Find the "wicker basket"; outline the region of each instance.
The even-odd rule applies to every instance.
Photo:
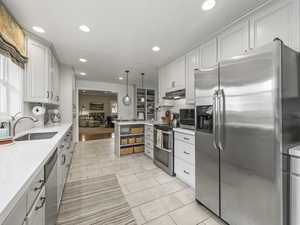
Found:
[[[121,145],[127,145],[128,143],[128,139],[126,138],[121,138]]]
[[[144,152],[144,145],[139,145],[141,146],[134,146],[134,153],[137,153]]]
[[[132,138],[128,138],[128,144],[134,144],[135,142],[135,138],[133,136]]]
[[[137,127],[133,128],[130,128],[130,133],[133,134],[139,134],[143,133],[143,128],[141,127],[135,128]]]
[[[122,147],[124,148],[120,148],[120,155],[125,155],[132,154],[134,150],[133,147]]]
[[[143,143],[144,142],[144,138],[142,137],[136,137],[135,139],[135,143]]]

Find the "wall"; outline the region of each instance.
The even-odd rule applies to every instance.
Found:
[[[115,96],[106,96],[88,95],[80,94],[79,97],[79,108],[80,112],[81,110],[84,105],[86,113],[87,112],[103,112],[105,113],[105,117],[107,116],[111,116],[111,103],[117,101],[117,97]],[[90,103],[103,103],[104,105],[104,110],[102,111],[89,110],[89,107]]]
[[[77,83],[77,93],[79,89],[80,90],[93,90],[106,91],[110,91],[118,94],[118,112],[119,110],[118,117],[120,119],[133,119],[134,117],[133,90],[133,86],[131,85],[130,84],[128,92],[129,95],[132,99],[132,104],[129,106],[125,106],[122,101],[122,99],[126,94],[126,85],[110,83],[103,82],[99,82],[83,80],[78,80]]]

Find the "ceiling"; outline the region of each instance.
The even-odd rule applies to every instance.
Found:
[[[2,0],[6,6],[22,26],[27,30],[33,32],[32,26],[41,26],[47,32],[39,35],[53,43],[61,63],[73,66],[77,72],[87,72],[86,76],[78,77],[82,79],[118,83],[127,83],[119,80],[117,76],[124,75],[125,68],[130,70],[130,83],[138,83],[140,79],[139,73],[145,72],[145,85],[155,85],[157,81],[157,68],[183,54],[194,47],[201,41],[206,39],[210,35],[252,9],[268,0],[217,0],[216,6],[213,10],[205,12],[201,10],[202,0],[82,0],[45,0],[41,1],[35,0]],[[89,26],[91,31],[87,33],[81,32],[78,27],[83,24]],[[162,50],[155,53],[150,49],[157,44]],[[79,58],[85,58],[89,61],[85,63],[79,62]]]

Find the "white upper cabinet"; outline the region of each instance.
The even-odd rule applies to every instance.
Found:
[[[24,91],[25,89],[24,99],[26,102],[59,104],[59,95],[60,87],[59,66],[57,61],[50,49],[50,48],[35,40],[28,38],[27,43],[28,57],[29,59],[26,68],[25,84]]]
[[[249,50],[249,43],[250,45],[249,36],[249,24],[248,20],[241,23],[240,23],[227,30],[220,35],[218,37],[218,55],[219,61],[231,58],[231,57],[239,55]]]
[[[159,91],[158,93],[159,99],[158,98],[159,102],[161,101],[165,94],[165,91],[166,89],[164,85],[165,85],[165,67],[163,67],[159,69],[158,74],[158,81]]]
[[[34,102],[49,103],[50,99],[49,80],[49,48],[43,45],[38,42],[31,39],[28,39],[27,43],[28,55],[29,60],[26,66],[25,90],[25,101]]]
[[[274,5],[273,6],[259,12],[251,17],[251,47],[256,48],[271,42],[277,37],[281,39],[285,44],[294,49],[299,50],[299,0],[286,0]]]
[[[159,102],[164,97],[166,92],[168,92],[183,89],[186,87],[186,64],[185,57],[182,57],[165,66],[159,69]]]
[[[185,57],[180,57],[182,58],[177,59],[167,66],[167,91],[173,91],[183,89],[185,88]]]
[[[60,89],[60,73],[58,61],[56,59],[54,55],[52,55],[52,64],[51,69],[52,73],[51,78],[52,81],[51,100],[54,104],[58,104],[59,103]]]
[[[218,61],[217,52],[217,39],[214,39],[200,46],[199,50],[200,54],[199,59],[199,69],[207,69],[211,67],[216,65]]]
[[[195,89],[194,81],[194,77],[195,69],[198,69],[199,67],[199,49],[195,49],[187,54],[186,57],[186,103],[191,104],[195,103],[194,102],[194,87]]]

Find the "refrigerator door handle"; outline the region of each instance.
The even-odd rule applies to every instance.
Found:
[[[218,94],[218,113],[217,111],[218,117],[218,138],[218,145],[219,149],[223,151],[224,149],[224,132],[225,132],[224,128],[225,118],[224,120],[225,106],[225,96],[224,91],[225,90],[221,89]]]
[[[215,91],[213,97],[213,145],[216,150],[218,150],[217,141],[217,117],[218,105],[217,101],[218,103],[218,91]]]

